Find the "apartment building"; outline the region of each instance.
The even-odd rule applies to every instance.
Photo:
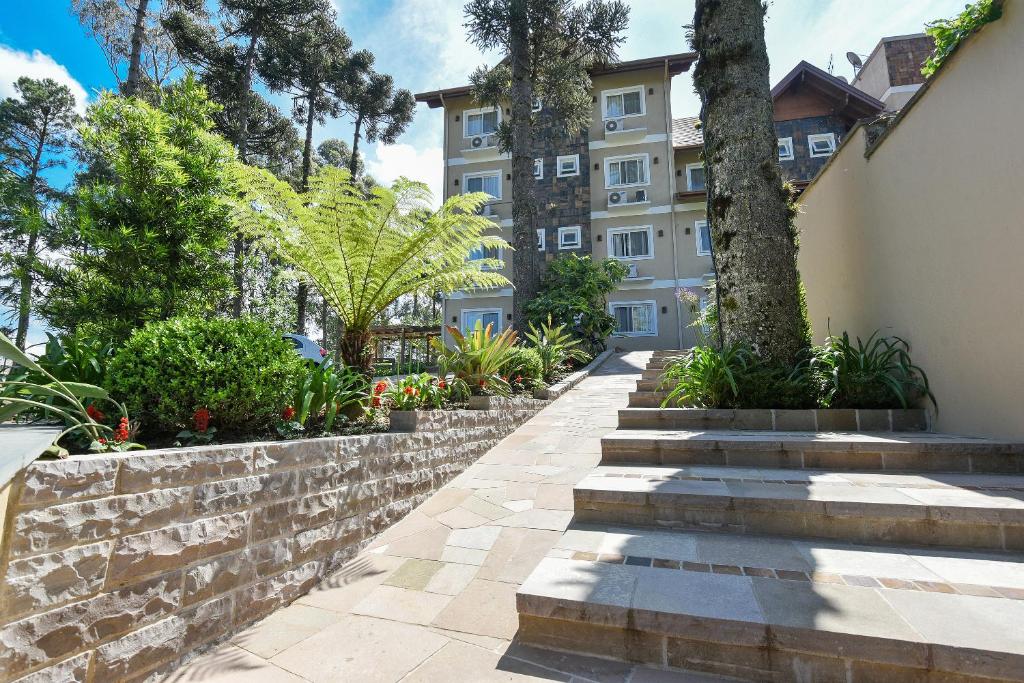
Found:
[[[618,327],[608,345],[629,350],[684,348],[695,344],[691,312],[677,295],[685,288],[701,298],[714,275],[701,153],[703,142],[696,117],[674,119],[671,110],[672,78],[687,71],[695,59],[694,54],[676,54],[618,63],[593,71],[592,124],[578,136],[568,137],[539,101],[534,104],[539,123],[534,151],[538,221],[537,248],[546,262],[568,253],[623,260],[630,268],[629,276],[609,298],[609,311]],[[816,174],[857,119],[881,112],[883,103],[803,61],[773,89],[780,163],[786,176],[802,187]],[[479,107],[467,86],[418,94],[417,100],[444,111],[444,198],[463,192],[486,192],[494,199],[484,208],[495,224],[495,232],[512,242],[510,157],[499,152],[494,132],[509,108]],[[456,292],[444,300],[443,323],[469,329],[479,320],[500,330],[511,323],[512,288]],[[472,258],[496,257],[504,261],[503,273],[512,280],[511,253],[476,252]]]
[[[862,63],[858,66],[859,57],[853,58],[856,74],[850,85],[884,103],[885,110],[891,112],[901,110],[924,83],[925,79],[921,72],[921,68],[934,49],[934,39],[925,34],[914,34],[883,38]]]

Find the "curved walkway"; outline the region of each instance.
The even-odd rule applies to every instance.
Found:
[[[518,622],[515,601],[517,587],[553,547],[572,518],[572,489],[600,460],[600,437],[616,428],[618,414],[648,358],[647,352],[612,356],[595,374],[533,418],[374,542],[360,556],[313,591],[176,672],[169,680],[225,683],[377,681],[628,681],[632,683],[679,680],[678,676],[607,661],[538,651],[514,642]],[[693,682],[713,679],[693,676]]]

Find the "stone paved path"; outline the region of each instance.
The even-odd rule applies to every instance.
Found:
[[[702,676],[685,677],[615,662],[551,653],[515,643],[518,621],[514,598],[517,588],[558,541],[573,516],[572,487],[596,466],[600,458],[600,438],[617,427],[617,409],[625,407],[649,353],[614,355],[594,375],[533,418],[399,523],[380,536],[364,553],[317,589],[175,673],[169,680],[227,682],[351,681],[392,683],[396,681],[629,681],[633,683],[686,680],[694,683],[721,679]]]

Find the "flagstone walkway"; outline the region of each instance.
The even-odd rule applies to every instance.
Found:
[[[615,662],[536,650],[514,642],[518,624],[515,590],[554,546],[573,517],[572,487],[596,466],[600,458],[600,438],[617,427],[617,409],[624,407],[650,354],[613,355],[596,373],[528,422],[408,516],[379,537],[359,557],[312,592],[176,672],[169,680],[231,682],[348,681],[392,683],[396,681],[627,681],[641,683],[687,680],[695,683],[722,679],[700,676],[686,677]]]

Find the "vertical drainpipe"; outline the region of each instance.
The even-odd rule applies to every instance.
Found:
[[[666,136],[666,150],[668,162],[668,182],[672,252],[673,276],[673,293],[677,317],[677,348],[682,350],[683,338],[682,304],[676,293],[679,281],[679,265],[677,247],[677,229],[674,205],[674,191],[675,175],[670,94],[670,82],[671,78],[668,58],[665,62],[663,87],[667,127]]]
[[[443,93],[439,93],[439,97],[444,118],[443,127],[443,151],[442,156],[443,162],[443,172],[442,203],[446,200],[450,187],[449,180],[448,147],[449,139],[449,125],[448,114],[445,103]],[[445,295],[441,306],[442,310],[441,333],[442,342],[446,342],[445,335],[445,326],[447,325],[449,296]]]

